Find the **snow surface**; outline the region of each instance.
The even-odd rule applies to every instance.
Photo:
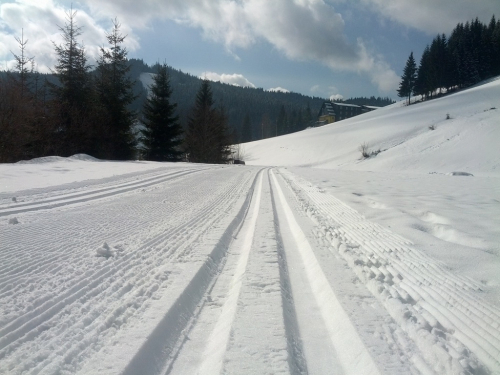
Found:
[[[500,80],[494,80],[468,90],[408,107],[401,103],[320,128],[244,145],[247,166],[194,165],[186,163],[122,162],[99,161],[83,154],[67,158],[51,157],[0,166],[0,374],[500,374],[500,181],[499,168]],[[366,142],[378,155],[360,159],[359,144]]]

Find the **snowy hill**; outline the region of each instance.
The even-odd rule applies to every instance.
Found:
[[[498,144],[500,137],[500,80],[498,78],[487,83],[441,98],[408,106],[401,102],[352,118],[324,126],[280,137],[244,144],[248,163],[254,165],[315,167],[315,168],[381,171],[412,171],[426,173],[436,172],[447,173],[462,171],[474,174],[495,175],[500,174],[500,154]],[[372,151],[382,151],[376,156],[363,161],[358,147],[365,142]]]

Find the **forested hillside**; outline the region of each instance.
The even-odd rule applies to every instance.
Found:
[[[271,137],[304,129],[314,123],[318,112],[325,99],[317,97],[310,97],[295,93],[270,92],[259,88],[240,87],[218,82],[210,82],[216,104],[223,107],[228,117],[230,128],[234,129],[237,141],[247,141]],[[196,93],[201,84],[202,79],[173,68],[168,68],[169,72],[172,90],[172,101],[178,104],[177,110],[180,118],[181,124],[185,127],[190,112],[194,104]],[[140,96],[136,103],[136,109],[140,110],[142,101],[147,97],[139,83],[141,73],[156,73],[158,65],[150,67],[141,60],[129,59],[131,66],[131,79],[137,81],[135,88],[136,94]],[[247,122],[245,130],[245,119]]]

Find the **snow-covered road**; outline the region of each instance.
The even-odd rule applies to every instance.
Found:
[[[281,168],[157,164],[159,168],[151,168],[104,178],[43,186],[0,196],[0,374],[14,374],[346,374],[479,374],[500,373],[500,308],[483,298],[479,281],[451,272],[446,264],[423,253],[407,239],[385,227],[366,219],[347,204],[288,170]]]

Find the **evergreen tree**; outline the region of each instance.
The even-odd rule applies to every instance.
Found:
[[[199,163],[226,163],[230,157],[231,149],[230,135],[228,129],[227,118],[223,110],[214,108],[214,103],[212,91],[208,80],[204,80],[201,85],[197,94],[195,104],[188,122],[188,127],[185,138],[185,148],[190,162]]]
[[[449,74],[450,80],[449,87],[462,87],[464,83],[465,69],[464,63],[463,61],[465,52],[464,31],[464,25],[460,23],[455,27],[448,41],[448,53],[450,68]]]
[[[426,97],[427,99],[432,92],[431,84],[432,68],[430,56],[430,50],[427,45],[422,55],[417,73],[417,77],[415,82],[414,91],[414,95],[421,95]]]
[[[241,136],[241,142],[248,142],[252,141],[252,129],[251,124],[250,117],[248,113],[246,113],[244,119],[242,127]]]
[[[495,76],[500,74],[500,19],[495,24],[495,19],[493,16],[489,26],[489,30],[491,35],[492,56],[491,69],[491,76]]]
[[[412,51],[406,63],[398,91],[398,97],[408,97],[408,105],[410,102],[411,94],[414,92],[416,79],[416,64],[413,55]]]
[[[20,51],[20,55],[11,52],[13,55],[16,62],[16,71],[19,75],[19,80],[21,92],[21,98],[23,98],[24,94],[28,92],[28,77],[29,71],[28,67],[34,63],[34,57],[26,57],[26,46],[29,40],[24,40],[24,31],[22,28],[22,33],[21,38],[15,37],[15,38],[18,43]]]
[[[313,125],[313,118],[311,109],[309,104],[308,102],[306,109],[304,118],[305,126],[306,127]]]
[[[287,117],[284,105],[281,105],[277,121],[277,129],[278,135],[282,135],[287,133]]]
[[[166,65],[159,67],[158,72],[154,77],[153,85],[150,87],[151,93],[145,103],[143,111],[145,129],[143,130],[141,140],[143,144],[142,151],[146,160],[163,161],[180,161],[181,152],[178,147],[181,143],[181,138],[182,130],[177,118],[174,114],[177,104],[171,102],[170,98],[172,93],[170,86],[170,81]]]
[[[132,111],[127,107],[134,101],[133,88],[133,83],[128,76],[130,68],[127,59],[127,50],[121,46],[126,37],[119,33],[120,25],[116,19],[113,21],[113,30],[107,37],[110,47],[109,49],[101,48],[101,54],[98,64],[97,87],[98,99],[101,106],[102,112],[101,116],[106,118],[107,129],[103,129],[104,136],[102,150],[108,158],[122,160],[130,159],[135,156],[135,150],[136,142],[132,127],[136,119],[136,113]]]
[[[93,125],[89,118],[92,111],[92,81],[89,73],[90,67],[87,63],[87,58],[84,47],[77,42],[77,37],[81,35],[81,27],[77,27],[75,19],[77,12],[72,10],[66,14],[67,21],[64,27],[60,27],[64,41],[62,45],[54,45],[57,56],[57,63],[55,67],[55,74],[58,79],[59,83],[49,85],[52,96],[52,115],[58,129],[58,137],[59,149],[55,151],[65,157],[75,153],[88,152],[89,148],[89,128]]]

